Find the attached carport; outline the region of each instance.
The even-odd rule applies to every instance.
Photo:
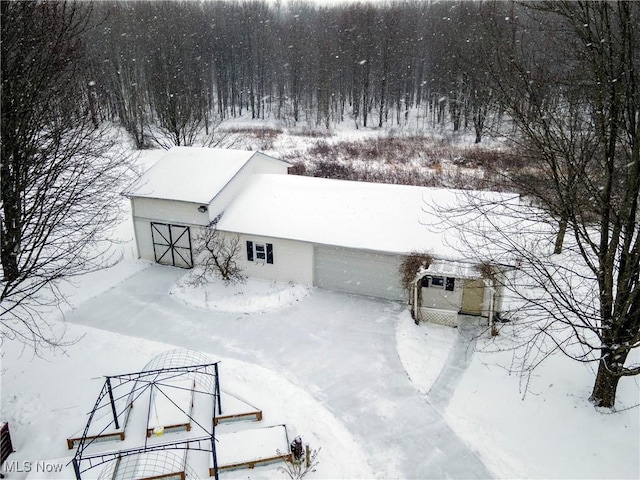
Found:
[[[400,282],[399,269],[403,257],[397,255],[338,247],[315,245],[314,250],[314,285],[323,288],[345,292],[359,294],[392,300],[406,300],[406,294]]]

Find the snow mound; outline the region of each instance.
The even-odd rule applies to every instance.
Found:
[[[225,285],[221,280],[209,278],[206,283],[199,285],[192,285],[192,279],[200,273],[196,269],[178,280],[169,293],[175,298],[192,307],[212,310],[221,312],[251,314],[258,313],[267,313],[293,305],[311,293],[307,287],[295,284],[256,279],[249,279],[244,283],[232,285]]]
[[[444,367],[446,363],[449,353],[455,342],[458,334],[457,329],[445,326],[427,323],[416,324],[406,309],[400,316],[397,324],[396,335],[396,345],[401,362],[407,374],[419,393],[427,394]]]

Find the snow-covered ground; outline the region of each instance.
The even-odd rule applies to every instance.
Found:
[[[82,339],[68,348],[65,354],[40,358],[20,354],[19,345],[9,344],[4,348],[3,401],[3,418],[9,419],[15,451],[9,461],[30,462],[45,461],[52,464],[69,461],[73,452],[67,449],[66,438],[81,435],[87,416],[103,383],[103,375],[111,375],[140,370],[152,357],[171,348],[171,345],[84,326],[70,325],[67,333]],[[263,425],[274,425],[286,422],[290,429],[290,435],[302,434],[312,448],[322,447],[322,469],[318,471],[325,477],[370,478],[374,476],[360,447],[341,423],[307,392],[289,382],[282,376],[258,365],[222,357],[217,357],[221,362],[221,386],[241,397],[253,400],[264,412]],[[252,471],[252,478],[284,478],[275,467],[266,467]],[[225,472],[223,478],[246,478],[246,471]],[[74,471],[68,468],[57,478],[71,478]],[[7,474],[5,478],[24,478],[25,474]],[[89,473],[87,478],[96,478],[101,468]],[[295,408],[290,408],[285,400],[295,399]],[[110,445],[114,449],[119,448],[117,442]],[[28,477],[38,479],[37,474]]]
[[[209,279],[210,283],[206,287],[196,288],[191,281],[192,277],[201,275],[199,267],[195,267],[193,272],[181,278],[171,290],[170,293],[189,306],[223,312],[248,314],[257,313],[264,313],[297,303],[309,294],[309,289],[301,285],[273,282],[265,280],[253,279],[247,283],[238,283],[226,285],[214,278]]]
[[[587,401],[594,374],[585,367],[559,356],[550,358],[535,373],[524,396],[519,378],[508,374],[509,354],[472,353],[473,329],[454,330],[434,325],[414,325],[404,305],[315,289],[249,280],[246,284],[228,289],[218,284],[195,289],[184,284],[185,271],[135,260],[130,219],[113,235],[122,240],[123,261],[112,269],[88,275],[65,287],[73,305],[55,325],[67,328],[67,338],[78,340],[60,352],[43,352],[43,357],[34,357],[15,343],[5,341],[2,346],[1,419],[9,422],[16,451],[8,460],[18,462],[70,458],[65,439],[79,432],[103,382],[103,375],[140,370],[157,353],[176,347],[201,351],[221,362],[221,387],[264,410],[264,425],[286,423],[291,437],[299,434],[314,448],[321,448],[318,469],[305,478],[640,478],[640,409],[636,406],[640,397],[638,379],[626,378],[620,382],[617,413],[597,412]],[[274,465],[221,473],[221,478],[288,478]],[[160,154],[151,150],[142,153],[140,161],[150,165]],[[26,478],[27,472],[13,473],[5,478]],[[70,470],[50,478],[70,478]],[[32,472],[28,478],[44,478]]]

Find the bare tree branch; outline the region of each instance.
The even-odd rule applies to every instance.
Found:
[[[513,295],[514,325],[509,329],[529,342],[520,361],[527,370],[556,350],[578,361],[599,365],[591,399],[596,406],[613,407],[620,377],[640,374],[640,365],[626,363],[630,352],[640,346],[640,224],[637,211],[640,199],[640,57],[639,5],[629,2],[542,2],[514,7],[515,17],[506,17],[514,24],[513,37],[504,26],[496,26],[488,67],[494,81],[497,100],[515,126],[510,139],[527,163],[515,171],[501,172],[504,183],[525,196],[517,208],[504,203],[486,202],[484,197],[469,194],[458,212],[447,211],[448,221],[461,231],[467,251],[490,251],[495,262],[508,253],[520,259],[520,268],[504,285]],[[469,215],[476,220],[470,223],[466,220]]]
[[[59,285],[63,279],[102,268],[117,261],[110,237],[111,230],[119,219],[119,186],[125,173],[125,155],[113,149],[105,128],[98,127],[83,94],[88,82],[82,69],[84,58],[81,38],[90,25],[90,7],[62,2],[2,2],[2,162],[1,166],[2,188],[1,201],[2,221],[0,303],[0,318],[2,322],[2,338],[15,338],[37,349],[44,345],[61,345],[62,339],[43,315],[48,309],[60,307],[65,301]]]
[[[240,239],[237,235],[229,236],[219,233],[214,222],[198,232],[194,237],[194,242],[195,246],[194,251],[196,257],[201,268],[194,276],[190,277],[190,283],[194,285],[201,285],[207,283],[212,275],[222,279],[225,284],[245,283],[246,279],[238,262],[240,255]]]

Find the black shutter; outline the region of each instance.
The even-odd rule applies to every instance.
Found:
[[[268,243],[266,244],[267,262],[269,264],[273,264],[273,251],[272,244]]]
[[[252,241],[248,241],[246,242],[247,250],[247,257],[248,261],[253,261],[254,259],[253,247],[253,243]]]
[[[446,279],[446,283],[445,290],[450,291],[454,291],[455,285],[455,279],[450,277],[447,277]]]

